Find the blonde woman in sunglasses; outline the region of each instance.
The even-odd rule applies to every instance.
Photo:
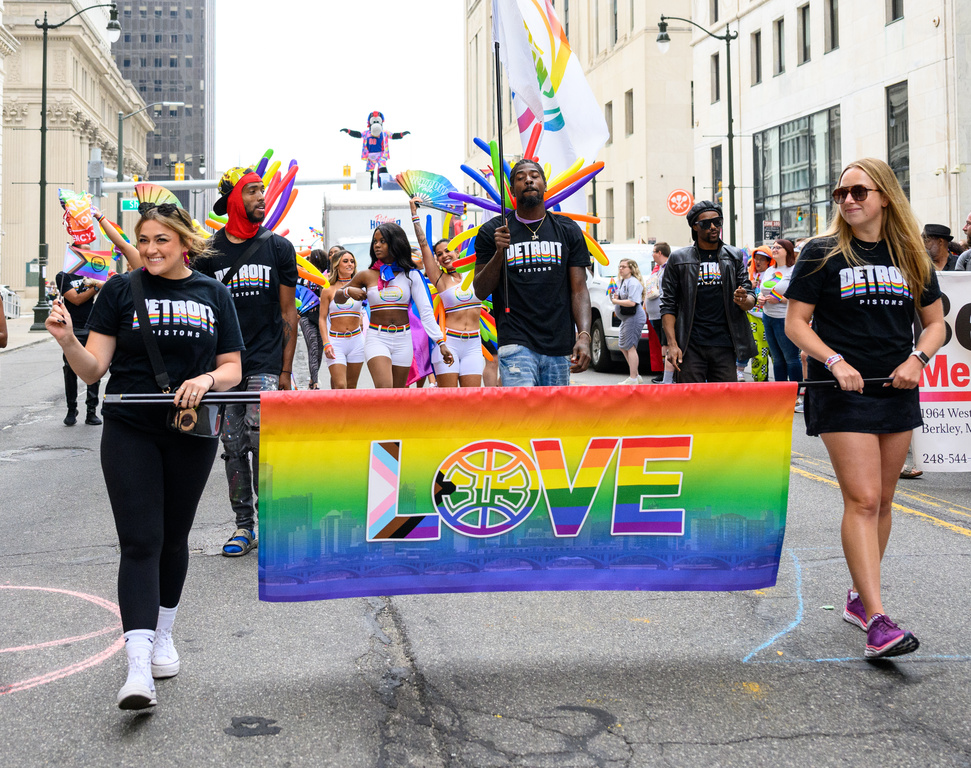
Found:
[[[922,425],[918,387],[922,369],[943,343],[945,331],[940,287],[922,243],[918,223],[892,169],[880,159],[863,159],[847,165],[832,196],[838,208],[825,235],[807,242],[796,263],[787,293],[786,333],[795,344],[809,355],[809,379],[833,382],[828,386],[808,387],[804,404],[807,434],[822,436],[840,485],[844,506],[841,530],[842,545],[852,581],[842,617],[867,632],[865,657],[874,658],[907,654],[919,648],[918,639],[888,618],[881,596],[881,562],[890,537],[892,500],[914,429]],[[914,346],[913,319],[916,311],[923,329]]]

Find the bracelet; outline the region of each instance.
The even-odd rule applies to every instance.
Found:
[[[824,364],[827,370],[832,371],[832,366],[839,362],[844,360],[843,356],[837,353],[831,356],[826,360]]]
[[[207,372],[203,374],[206,375],[210,376],[211,380],[212,380],[212,384],[210,387],[212,390],[215,386],[215,382],[214,376],[210,373]]]
[[[592,337],[591,337],[589,332],[588,332],[584,330],[583,331],[579,331],[576,337],[578,341],[580,336],[585,335],[590,339],[592,340]]]

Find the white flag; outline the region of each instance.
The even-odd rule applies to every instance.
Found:
[[[570,47],[566,35],[557,18],[550,0],[493,0],[493,35],[500,45],[500,56],[513,92],[522,144],[526,146],[534,124],[541,121],[544,130],[536,153],[542,163],[550,163],[554,175],[566,169],[582,156],[587,164],[593,163],[609,135],[602,109],[588,86],[580,64]]]

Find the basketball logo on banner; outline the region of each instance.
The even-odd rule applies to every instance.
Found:
[[[667,199],[667,208],[673,215],[680,216],[685,216],[694,203],[693,195],[685,189],[676,189],[670,193]]]
[[[530,455],[514,444],[502,441],[480,441],[466,446],[448,456],[439,467],[437,474],[439,487],[448,490],[436,492],[434,501],[443,521],[455,531],[473,537],[490,537],[509,532],[524,521],[534,509],[539,499],[540,487],[535,463]]]

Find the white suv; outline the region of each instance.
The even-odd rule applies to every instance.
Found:
[[[613,361],[621,361],[623,357],[619,348],[618,331],[621,322],[614,313],[614,307],[608,295],[608,287],[612,279],[616,282],[619,260],[632,259],[637,262],[643,277],[649,276],[653,268],[653,244],[601,244],[610,262],[605,267],[594,258],[592,271],[587,273],[587,285],[591,300],[592,318],[591,328],[592,366],[595,370],[603,372],[611,369]],[[642,331],[638,351],[641,361],[650,361],[649,335],[651,323],[647,323]]]

